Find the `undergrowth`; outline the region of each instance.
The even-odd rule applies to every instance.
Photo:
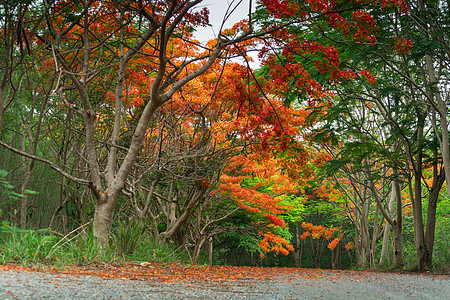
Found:
[[[112,229],[109,247],[100,247],[93,237],[92,224],[87,223],[65,234],[59,233],[49,228],[37,230],[21,229],[6,221],[0,221],[0,263],[17,263],[23,265],[44,265],[63,266],[71,264],[80,265],[96,262],[112,262],[116,263],[139,262],[182,263],[191,262],[188,252],[182,249],[149,234],[145,226],[140,220],[118,220]],[[10,204],[14,203],[23,195],[15,193],[12,186],[6,179],[7,172],[0,169],[0,198],[4,202]],[[30,194],[34,194],[34,191],[25,191]],[[2,212],[0,208],[0,217]]]
[[[157,239],[142,231],[142,227],[135,221],[129,225],[123,223],[113,229],[109,247],[105,249],[100,247],[95,241],[90,224],[82,226],[65,235],[56,232],[50,229],[32,230],[24,230],[16,227],[3,220],[0,225],[0,263],[17,263],[23,265],[52,265],[60,267],[71,264],[80,265],[96,262],[118,263],[137,262],[180,263],[190,262],[190,256],[182,249]]]

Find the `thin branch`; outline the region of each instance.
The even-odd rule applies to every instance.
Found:
[[[65,177],[77,183],[83,185],[90,186],[93,184],[90,181],[78,178],[66,172],[53,162],[49,160],[43,158],[20,150],[13,147],[0,140],[0,145],[13,152],[22,156],[38,161],[42,162],[48,165],[53,169]]]

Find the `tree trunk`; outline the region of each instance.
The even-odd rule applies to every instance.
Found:
[[[393,267],[396,268],[403,267],[404,263],[403,258],[403,239],[401,230],[401,226],[399,226],[398,222],[397,224],[398,220],[395,220],[395,226],[393,226],[393,242],[394,250],[393,263]]]
[[[206,241],[207,237],[203,236],[202,236],[198,238],[194,248],[193,255],[193,263],[196,264],[198,260],[200,253],[205,241]]]
[[[165,239],[170,239],[174,237],[180,230],[183,224],[190,218],[194,211],[194,207],[195,207],[206,192],[208,188],[206,187],[201,187],[196,189],[185,209],[185,211],[173,222],[168,227],[166,231],[161,234]]]
[[[412,198],[414,229],[415,246],[416,248],[418,263],[418,267],[419,271],[423,271],[426,266],[426,258],[428,254],[427,248],[425,244],[424,231],[423,219],[422,198],[422,175],[423,145],[423,125],[424,117],[420,116],[418,121],[419,123],[417,131],[417,148],[418,148],[416,156],[415,165],[413,161],[414,171],[414,194]]]
[[[208,252],[209,252],[209,264],[212,265],[213,263],[213,245],[214,239],[211,235],[211,237],[209,237]]]
[[[375,259],[377,244],[379,233],[380,228],[379,227],[378,221],[379,213],[379,208],[377,204],[376,206],[373,221],[372,240],[370,246],[370,266],[371,268],[375,267]]]
[[[298,222],[296,222],[296,247],[294,250],[293,256],[294,256],[295,267],[297,268],[301,268],[301,260],[302,256],[303,244],[301,241],[300,236],[300,223]]]
[[[331,258],[331,267],[333,270],[338,269],[338,264],[340,256],[340,243],[338,243],[335,249],[331,250],[332,257]]]
[[[433,182],[429,194],[426,225],[425,234],[425,245],[427,250],[425,258],[423,263],[426,269],[432,266],[433,249],[435,232],[436,219],[437,201],[439,197],[439,193],[446,179],[445,172],[442,168],[440,172],[438,172],[437,159],[437,150],[435,147],[434,152],[433,175]]]
[[[391,226],[389,222],[387,221],[386,220],[383,236],[382,246],[379,264],[380,269],[385,267],[387,258],[389,241],[390,237]],[[396,198],[395,193],[395,183],[394,180],[391,184],[391,192],[388,205],[388,214],[392,216],[392,213],[394,206]]]
[[[403,211],[401,191],[400,186],[399,180],[400,179],[396,178],[393,185],[394,188],[393,193],[395,194],[396,202],[396,220],[394,220],[393,233],[393,244],[394,248],[393,265],[394,268],[401,268],[404,266],[403,253],[403,248],[402,225],[402,217]],[[393,171],[396,177],[398,176],[398,171],[395,167]]]
[[[365,265],[364,260],[365,262],[365,255],[363,243],[363,234],[362,223],[361,218],[362,220],[361,210],[356,209],[356,205],[357,201],[356,200],[354,201],[355,205],[355,211],[354,209],[355,220],[355,247],[357,258],[357,266],[361,266]],[[357,198],[356,191],[354,193],[354,198],[356,199]]]
[[[361,249],[360,262],[360,266],[364,268],[368,267],[370,263],[370,240],[369,223],[368,225],[369,219],[369,212],[370,204],[369,197],[367,197],[367,190],[368,189],[364,188],[363,196],[361,200],[363,201],[361,208],[360,224],[361,244]]]
[[[432,263],[433,248],[435,231],[436,217],[437,204],[437,200],[439,196],[440,187],[430,191],[427,214],[427,218],[425,236],[425,245],[427,250],[424,259],[423,263],[425,269],[431,267]],[[440,179],[442,187],[444,180],[444,175],[442,180]],[[434,187],[434,181],[433,184]]]
[[[2,130],[4,115],[5,108],[4,101],[4,87],[1,87],[0,85],[0,132],[1,134]],[[1,139],[1,135],[0,137]]]
[[[437,93],[436,97],[438,101],[439,114],[441,118],[442,142],[441,150],[444,166],[444,170],[446,180],[445,180],[448,193],[448,196],[450,196],[450,146],[448,126],[447,113],[448,108],[445,102],[440,97],[439,93]]]
[[[28,189],[31,182],[31,179],[34,167],[34,160],[30,160],[28,163],[28,168],[27,166],[25,177],[22,183],[21,190],[22,197],[21,197],[20,218],[20,228],[25,229],[27,225],[28,200],[29,200],[27,195],[26,194],[26,190]]]
[[[109,236],[113,218],[114,208],[117,201],[97,201],[94,215],[93,232],[94,237],[97,243],[103,248],[108,248]],[[109,197],[105,199],[109,199]]]

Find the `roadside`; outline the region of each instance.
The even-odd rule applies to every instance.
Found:
[[[262,268],[213,266],[189,266],[148,264],[143,266],[139,265],[114,266],[106,265],[60,270],[50,269],[45,271],[9,265],[0,266],[0,299],[447,299],[450,295],[450,275],[400,274],[396,273],[356,271],[343,271],[308,269]]]

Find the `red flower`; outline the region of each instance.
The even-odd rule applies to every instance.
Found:
[[[376,80],[375,77],[374,77],[372,72],[368,72],[367,70],[363,69],[363,70],[359,72],[359,75],[366,77],[366,78],[368,81],[370,83],[374,85],[376,84]]]
[[[391,42],[390,44],[392,49],[400,54],[403,53],[408,54],[413,44],[412,43],[410,40],[402,38],[394,37]]]

